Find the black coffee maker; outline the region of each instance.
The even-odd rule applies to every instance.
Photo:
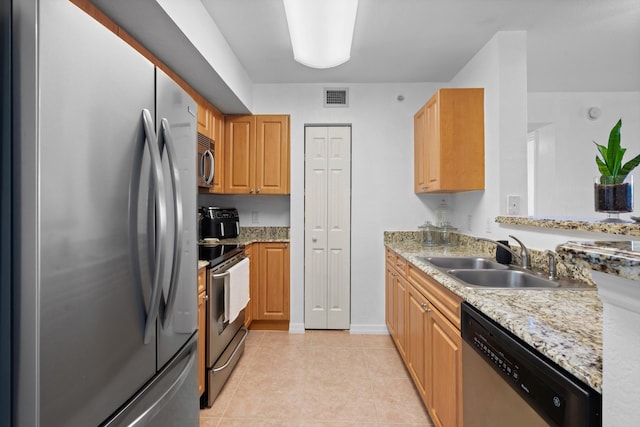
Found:
[[[230,208],[211,206],[204,206],[199,208],[199,237],[201,241],[207,239],[225,239],[238,237],[240,231],[239,220],[239,216],[236,208]]]

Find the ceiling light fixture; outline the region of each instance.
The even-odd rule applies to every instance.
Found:
[[[283,0],[295,60],[303,65],[315,68],[331,68],[344,63],[349,60],[355,24],[358,0]]]

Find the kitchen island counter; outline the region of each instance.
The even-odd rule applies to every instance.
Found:
[[[443,246],[425,247],[410,237],[412,233],[385,233],[385,246],[397,253],[457,295],[479,309],[499,324],[598,392],[602,392],[602,305],[595,288],[578,290],[563,289],[543,290],[507,290],[470,288],[423,261],[420,257],[431,256],[481,256],[488,257],[492,255],[482,251],[482,245],[463,244],[456,246]]]

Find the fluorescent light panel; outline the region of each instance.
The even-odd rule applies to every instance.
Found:
[[[337,66],[349,60],[353,36],[358,0],[283,0],[295,60],[304,65],[315,68],[329,68]]]

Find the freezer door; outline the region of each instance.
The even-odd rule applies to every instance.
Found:
[[[139,235],[130,236],[128,219],[130,183],[133,170],[144,168],[142,186],[148,186],[149,150],[144,148],[143,165],[134,165],[134,150],[145,143],[141,114],[144,107],[154,112],[154,73],[152,64],[117,37],[67,0],[39,1],[39,82],[40,88],[38,158],[32,159],[38,174],[37,205],[38,218],[37,231],[39,244],[31,255],[25,251],[20,255],[33,260],[33,268],[40,270],[38,283],[20,283],[21,287],[35,286],[40,295],[39,324],[39,374],[35,370],[33,381],[39,382],[39,426],[98,426],[149,381],[156,372],[156,330],[153,322],[150,344],[143,344],[150,294],[149,273],[152,269],[148,258],[156,236],[148,234],[147,222],[153,213],[146,200],[148,189],[141,190]],[[141,259],[144,287],[135,284],[131,257]],[[139,253],[129,254],[130,239],[140,240]]]
[[[156,123],[159,147],[162,157],[163,170],[166,184],[167,209],[167,243],[168,253],[162,285],[162,294],[158,326],[158,366],[162,367],[185,343],[197,328],[197,277],[196,171],[193,160],[197,150],[197,132],[196,123],[197,107],[195,101],[162,71],[156,68]]]
[[[132,427],[152,426],[157,427],[195,427],[199,425],[199,406],[197,366],[197,333],[194,333],[186,345],[160,372],[158,376],[139,393],[120,411],[111,419],[105,423],[103,427],[127,426]]]

